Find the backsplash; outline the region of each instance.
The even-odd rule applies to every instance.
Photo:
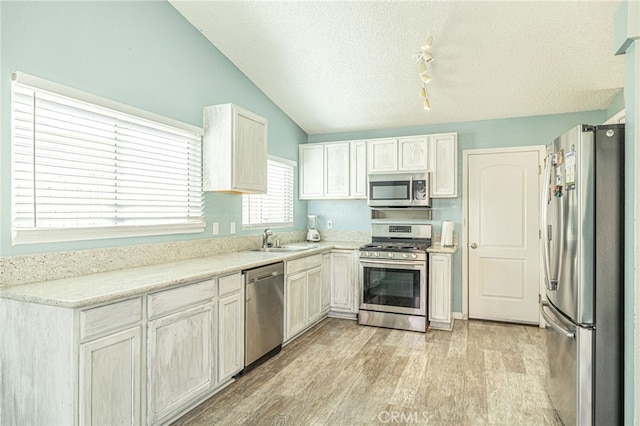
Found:
[[[24,284],[110,271],[179,261],[188,259],[212,256],[217,254],[242,251],[260,247],[262,240],[261,234],[246,236],[226,237],[155,244],[150,244],[65,252],[55,252],[32,255],[0,257],[0,287]],[[340,241],[347,242],[370,241],[370,233],[363,232],[335,231],[337,232],[322,232],[321,237],[323,241]],[[279,232],[275,231],[270,240],[274,242],[278,239],[282,245],[294,242],[304,241],[307,231]]]

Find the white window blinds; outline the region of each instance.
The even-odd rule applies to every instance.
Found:
[[[197,133],[13,81],[12,86],[12,141],[13,227],[14,243],[71,240],[101,237],[129,236],[186,232],[201,232],[204,228],[201,167],[201,136]]]
[[[243,195],[243,227],[247,228],[269,226],[293,226],[294,180],[294,165],[288,161],[271,157],[268,161],[267,172],[267,194],[259,194]]]

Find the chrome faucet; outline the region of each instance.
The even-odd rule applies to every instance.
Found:
[[[263,231],[262,248],[267,248],[269,236],[273,235],[272,234],[272,231],[268,228]]]

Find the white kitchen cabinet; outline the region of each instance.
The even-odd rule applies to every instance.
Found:
[[[340,143],[324,144],[325,156],[325,167],[324,174],[325,187],[324,198],[348,198],[350,194],[350,146],[349,142],[344,142]]]
[[[79,424],[114,425],[136,425],[141,423],[141,360],[142,336],[140,325],[132,328],[89,341],[80,345],[79,394]]]
[[[379,139],[379,140],[370,140],[367,147],[368,151],[368,167],[369,173],[385,173],[398,171],[398,143],[397,139]]]
[[[452,283],[452,254],[430,253],[429,258],[429,327],[436,329],[451,330],[453,327],[451,291]]]
[[[358,277],[359,263],[357,256],[357,251],[349,250],[332,250],[331,255],[331,289],[330,316],[342,317],[352,319],[354,318],[358,311],[359,299],[359,281]]]
[[[325,167],[324,162],[324,144],[307,144],[299,146],[299,199],[319,199],[324,197],[324,171]]]
[[[431,196],[434,198],[453,198],[457,197],[457,180],[458,170],[457,163],[458,159],[457,146],[457,133],[440,134],[430,135],[430,152],[429,156],[430,160],[431,182]]]
[[[369,157],[369,173],[417,172],[424,172],[428,170],[429,142],[428,136],[417,136],[413,137],[408,137],[389,139],[370,140],[368,144]]]
[[[341,142],[306,144],[299,146],[299,199],[359,199],[366,198],[367,190],[367,159],[366,154],[367,148],[366,141],[347,141]]]
[[[244,343],[245,305],[244,282],[240,273],[221,277],[217,280],[219,285],[218,314],[218,370],[217,383],[222,384],[230,379],[244,368]]]
[[[322,265],[308,271],[307,272],[307,324],[312,324],[318,321],[323,315],[323,284]]]
[[[351,149],[350,164],[351,173],[350,180],[350,198],[357,198],[366,199],[368,194],[367,167],[367,145],[366,141],[352,141],[350,145]]]
[[[323,317],[323,290],[322,255],[318,254],[286,262],[285,299],[285,342],[289,340],[311,326]]]
[[[398,171],[403,172],[424,171],[428,170],[429,165],[428,161],[429,149],[429,141],[427,136],[419,136],[415,137],[398,138]]]
[[[247,193],[267,193],[267,139],[268,135],[267,120],[251,112],[232,104],[224,104],[204,107],[203,169],[203,187],[205,191],[217,191]]]
[[[3,366],[0,384],[0,410],[3,424],[34,425],[62,424],[66,425],[89,424],[140,424],[144,418],[142,400],[144,381],[142,365],[143,344],[142,338],[143,305],[141,296],[96,307],[73,309],[0,298],[0,322],[2,326],[0,350],[0,360]]]
[[[285,340],[287,340],[304,330],[306,326],[307,312],[306,314],[307,304],[307,275],[305,271],[287,276],[286,283],[286,327]]]
[[[209,280],[203,282],[160,292],[148,296],[148,311],[151,319],[148,324],[147,347],[148,352],[147,367],[147,424],[156,424],[179,412],[183,407],[210,391],[215,385],[215,306],[213,302],[216,280]]]
[[[331,304],[331,253],[324,253],[322,259],[322,272],[323,280],[322,287],[323,285],[322,300],[322,309],[324,315],[329,312]]]

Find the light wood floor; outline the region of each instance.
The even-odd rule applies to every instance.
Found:
[[[181,418],[175,425],[365,425],[390,424],[467,425],[555,425],[560,424],[547,396],[544,383],[544,330],[531,326],[510,325],[477,321],[456,321],[453,332],[429,330],[427,334],[363,326],[347,320],[327,319],[285,347],[282,352],[246,375]]]

